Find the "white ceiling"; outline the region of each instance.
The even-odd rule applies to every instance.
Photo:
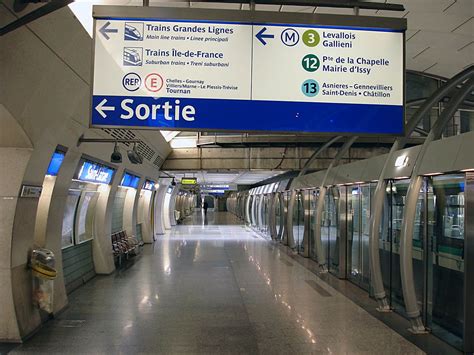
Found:
[[[403,17],[408,19],[408,29],[406,37],[406,57],[407,69],[425,72],[449,78],[468,66],[474,64],[474,0],[385,0],[385,2],[397,3],[405,5],[406,11],[402,12],[367,10],[361,10],[359,15],[391,17]],[[249,4],[203,3],[202,2],[155,0],[150,0],[150,6],[164,6],[202,8],[248,10]],[[353,14],[353,9],[344,9],[301,6],[257,5],[256,10],[267,11],[300,12],[344,14],[348,15]],[[81,0],[71,5],[74,12],[83,12],[90,18],[83,20],[78,15],[82,22],[89,22],[86,26],[92,27],[90,16],[92,4],[123,5],[142,5],[142,0]],[[382,2],[382,0],[368,0],[374,2]]]
[[[185,172],[181,171],[177,172],[175,171],[167,171],[168,174],[175,176],[178,181],[183,177],[197,177],[198,180],[198,184],[228,184],[251,185],[281,174],[286,171],[254,170],[256,171],[234,171],[230,172],[196,171],[187,171]]]

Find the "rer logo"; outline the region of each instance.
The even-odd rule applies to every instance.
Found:
[[[136,91],[140,88],[141,84],[141,78],[138,74],[134,73],[128,73],[123,77],[122,82],[123,87],[127,90],[132,92]]]
[[[143,41],[144,26],[143,22],[125,22],[124,35],[124,40],[133,41]]]
[[[143,48],[137,47],[124,47],[123,54],[123,65],[126,66],[142,66],[143,50]]]
[[[281,34],[281,40],[286,46],[290,46],[290,47],[294,46],[299,42],[299,38],[300,38],[299,34],[295,29],[291,28],[286,28]]]

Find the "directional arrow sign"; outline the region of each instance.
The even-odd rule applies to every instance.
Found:
[[[103,99],[95,108],[98,113],[103,117],[101,118],[106,118],[107,116],[105,112],[103,111],[115,111],[115,107],[111,106],[105,106],[106,102],[107,104],[107,99]]]
[[[106,40],[109,40],[110,38],[108,34],[109,33],[117,33],[118,31],[118,29],[110,28],[107,27],[111,24],[110,21],[107,21],[99,30],[99,32],[103,35]]]
[[[286,16],[284,23],[270,14],[245,12],[202,11],[198,9],[164,9],[155,7],[107,6],[94,6],[93,14],[95,21],[93,70],[90,126],[96,128],[116,128],[199,131],[313,133],[332,135],[404,135],[404,34],[406,27],[406,19],[347,16],[318,15],[317,24],[314,18],[296,13]],[[207,190],[225,190],[218,186]]]
[[[272,34],[265,34],[265,32],[267,29],[268,28],[264,27],[256,34],[256,38],[264,45],[268,44],[267,43],[265,40],[265,38],[274,38],[274,35]]]

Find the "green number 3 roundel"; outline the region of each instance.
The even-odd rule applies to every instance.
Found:
[[[316,55],[312,54],[307,54],[309,55],[304,56],[302,60],[302,65],[305,70],[309,72],[315,72],[320,66],[320,61],[318,57]]]
[[[317,31],[313,30],[308,30],[304,32],[302,38],[303,38],[303,42],[309,47],[314,47],[318,45],[320,41],[320,37]]]

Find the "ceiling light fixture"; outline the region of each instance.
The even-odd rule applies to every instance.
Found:
[[[117,141],[114,146],[114,149],[111,155],[110,160],[113,163],[122,163],[122,155],[118,146]]]
[[[133,164],[141,164],[143,163],[143,159],[137,151],[136,148],[136,144],[134,143],[132,150],[128,150],[127,153],[129,161]]]

